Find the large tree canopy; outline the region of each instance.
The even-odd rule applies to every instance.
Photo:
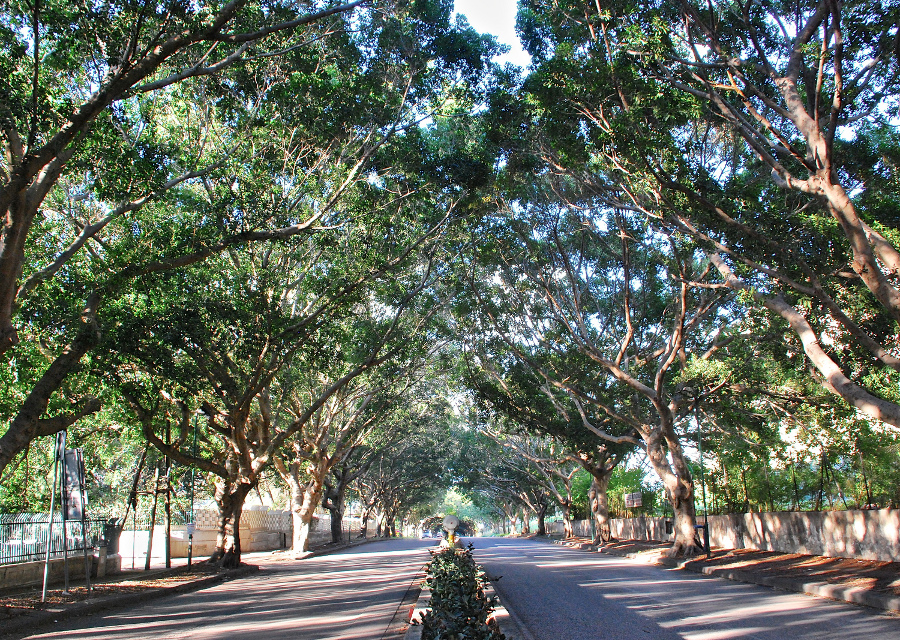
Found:
[[[900,405],[895,391],[898,371],[897,348],[900,294],[896,190],[884,182],[896,176],[896,124],[889,116],[897,110],[896,3],[855,3],[691,3],[671,3],[523,3],[519,25],[537,64],[526,85],[542,107],[543,152],[557,171],[570,173],[613,203],[639,211],[698,239],[725,285],[743,294],[746,302],[763,306],[790,326],[815,369],[819,383],[868,416],[900,426]]]
[[[0,199],[5,211],[0,236],[0,352],[13,369],[24,364],[23,375],[14,374],[19,399],[9,403],[8,425],[0,437],[0,470],[27,447],[32,438],[60,431],[101,406],[72,376],[98,342],[104,326],[102,306],[129,294],[141,279],[165,271],[179,271],[247,243],[284,240],[366,218],[370,237],[401,237],[405,231],[395,211],[412,208],[424,189],[432,196],[442,190],[447,200],[429,210],[435,225],[453,211],[463,183],[482,159],[453,145],[429,147],[418,128],[423,119],[460,114],[477,100],[493,44],[462,24],[452,24],[447,2],[388,3],[363,9],[356,4],[315,6],[298,14],[293,4],[233,2],[220,8],[130,4],[89,7],[10,5],[3,27],[7,36],[4,57],[14,89],[3,97],[4,184]]]
[[[526,71],[489,62],[501,47],[453,16],[451,0],[144,2],[42,2],[0,6],[0,376],[0,503],[37,505],[49,494],[45,481],[33,481],[35,439],[68,429],[96,460],[137,469],[147,442],[170,458],[205,472],[221,515],[218,559],[239,562],[242,502],[262,482],[282,482],[295,514],[298,551],[317,507],[331,511],[337,537],[348,496],[385,531],[439,508],[440,495],[454,485],[493,517],[526,523],[559,510],[566,521],[591,480],[591,509],[601,532],[608,526],[607,486],[613,478],[653,468],[676,516],[676,552],[692,550],[700,439],[710,470],[702,482],[716,508],[823,506],[833,485],[847,506],[898,503],[895,439],[887,429],[900,427],[900,208],[897,129],[900,7],[896,2],[660,2],[521,0],[517,28],[534,61]],[[123,472],[106,469],[95,478],[108,485]]]

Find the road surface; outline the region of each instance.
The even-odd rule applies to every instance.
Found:
[[[503,575],[495,585],[506,607],[524,628],[524,640],[732,640],[738,638],[777,640],[900,640],[900,618],[862,607],[636,563],[629,560],[527,540],[475,538],[476,557],[492,576]],[[429,540],[396,540],[365,544],[340,553],[297,561],[263,561],[261,572],[203,590],[150,601],[146,606],[63,622],[28,638],[47,640],[216,640],[223,638],[259,640],[396,640],[397,621],[406,611],[400,607],[417,572],[428,559]]]
[[[778,640],[812,639],[871,640],[900,639],[900,617],[853,605],[647,565],[627,559],[576,550],[539,541],[487,538],[474,540],[476,558],[491,576],[503,575],[495,585],[504,605],[525,629],[525,640],[656,640],[729,640],[739,638]]]
[[[27,638],[52,640],[277,640],[395,640],[388,629],[415,575],[429,558],[429,541],[395,540],[364,544],[339,553],[296,561],[262,561],[261,572],[196,592],[153,600],[140,607],[62,622]]]

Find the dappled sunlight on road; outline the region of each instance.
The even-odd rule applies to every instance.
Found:
[[[622,640],[641,638],[699,640],[729,640],[734,638],[875,640],[900,639],[900,618],[847,604],[643,564],[620,558],[525,540],[485,540],[476,545],[476,556],[490,573],[504,576],[496,586],[506,607],[520,618],[536,640],[573,640],[607,638]]]
[[[413,541],[392,541],[380,543],[371,543],[348,552],[297,560],[262,561],[260,573],[225,583],[199,592],[152,601],[142,607],[95,617],[90,621],[72,623],[70,630],[56,630],[32,638],[68,640],[128,640],[149,639],[210,640],[224,638],[253,638],[257,640],[360,640],[380,637],[391,622],[414,576],[428,559],[427,546]]]

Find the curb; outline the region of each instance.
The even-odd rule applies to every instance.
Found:
[[[331,547],[326,547],[310,551],[305,555],[297,559],[303,559],[321,556],[341,551],[373,542],[388,540],[387,538],[367,538],[364,540],[358,540],[344,545]]]
[[[419,585],[420,593],[415,603],[410,611],[409,620],[409,625],[404,635],[404,640],[421,640],[423,629],[421,622],[422,618],[427,611],[430,597],[421,586],[422,582],[420,580]]]
[[[230,580],[246,576],[259,571],[259,567],[255,565],[244,566],[169,587],[158,587],[139,592],[107,597],[93,601],[89,600],[73,604],[64,608],[50,608],[28,613],[3,622],[3,627],[0,638],[13,637],[24,632],[31,633],[38,627],[55,623],[63,620],[90,615],[106,610],[141,604],[148,600],[154,600],[169,595],[192,592]]]
[[[339,546],[325,546],[317,549],[304,552],[295,556],[291,553],[290,549],[280,550],[273,552],[271,556],[274,560],[279,562],[290,561],[299,561],[315,557],[327,555],[373,542],[384,541],[386,538],[368,538],[364,540],[356,540],[351,543],[346,543]]]
[[[579,549],[595,550],[599,552],[672,569],[684,570],[708,576],[798,593],[864,606],[893,613],[900,613],[900,597],[874,592],[864,588],[814,581],[806,582],[791,578],[762,576],[738,569],[733,569],[695,565],[695,559],[679,559],[665,557],[655,550],[626,553],[617,553],[612,549],[597,548],[590,544],[554,540],[554,544]]]
[[[659,558],[657,565],[685,570],[704,575],[763,586],[790,592],[795,592],[868,607],[900,614],[900,597],[883,594],[862,588],[814,581],[810,582],[802,582],[795,579],[755,575],[738,569],[732,569],[692,565],[693,560],[678,560],[671,558]]]

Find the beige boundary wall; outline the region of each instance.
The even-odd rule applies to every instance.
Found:
[[[36,585],[43,584],[44,561],[35,561],[0,565],[0,588]],[[118,573],[121,569],[121,557],[117,555],[107,556],[105,547],[101,547],[93,556],[89,556],[92,560],[92,577],[102,577],[108,574]],[[70,578],[75,582],[84,581],[85,569],[84,556],[76,550],[68,559],[68,569]],[[64,579],[65,559],[59,558],[50,561],[49,572],[49,582],[54,583],[61,583]]]
[[[709,516],[710,542],[712,546],[735,549],[750,549],[885,561],[900,561],[900,510],[894,509],[836,511],[752,513]],[[644,518],[615,519],[611,521],[612,536],[619,539],[633,539],[672,540],[674,536],[665,533],[665,518],[648,517]],[[577,535],[590,537],[590,520],[572,522]],[[562,522],[554,522],[552,528],[553,533],[562,533]],[[698,525],[704,521],[700,516]]]
[[[255,508],[251,507],[243,512],[241,518],[241,546],[243,552],[268,551],[282,549],[290,545],[292,528],[290,512]],[[192,543],[192,554],[194,558],[202,558],[211,555],[215,549],[217,512],[209,509],[195,510],[195,524]],[[119,545],[120,554],[128,558],[124,564],[130,566],[132,554],[138,559],[146,556],[148,531],[132,531],[124,530],[120,536]],[[171,558],[186,558],[188,554],[188,533],[186,525],[171,525]],[[162,557],[164,554],[166,530],[164,524],[156,523],[153,533],[152,557]]]
[[[242,552],[269,551],[289,548],[292,542],[292,518],[290,512],[256,507],[250,507],[243,512],[241,519],[241,532]],[[123,568],[144,567],[149,531],[124,531],[120,534],[118,554],[107,557],[105,546],[95,552],[92,571],[94,576],[118,573]],[[195,511],[192,555],[195,560],[203,559],[214,553],[216,537],[216,511],[204,509]],[[40,584],[43,578],[44,562],[40,561],[0,565],[0,588],[25,585]],[[310,534],[310,545],[320,545],[331,541],[330,517],[326,514],[314,517]],[[172,525],[171,530],[171,558],[184,558],[188,557],[188,534],[185,525]],[[165,553],[165,526],[158,523],[154,528],[152,554],[155,563],[161,561]],[[75,579],[84,579],[84,558],[76,552],[69,559],[69,574]],[[53,559],[50,564],[50,580],[56,583],[63,580],[63,559]],[[360,522],[358,517],[344,519],[344,534],[347,535],[348,526],[352,527],[352,537],[357,535]],[[368,534],[373,535],[374,523]]]
[[[292,517],[290,512],[252,507],[243,512],[241,518],[241,544],[243,552],[268,551],[290,548],[292,541]],[[195,559],[202,559],[211,555],[215,549],[216,535],[216,511],[204,509],[195,511],[195,525],[192,543],[192,554]],[[142,566],[146,556],[148,531],[125,531],[120,535],[119,550],[124,559],[123,566],[130,567],[134,555],[136,565]],[[310,545],[317,546],[331,541],[330,518],[329,514],[317,514],[312,523],[310,534]],[[188,533],[185,525],[172,525],[171,530],[171,558],[184,558],[188,557]],[[165,526],[157,523],[153,534],[152,557],[158,558],[164,557],[165,541]],[[346,537],[348,525],[352,528],[352,537],[357,535],[360,522],[358,517],[344,517],[343,528]],[[373,535],[375,525],[370,522],[369,536]]]

